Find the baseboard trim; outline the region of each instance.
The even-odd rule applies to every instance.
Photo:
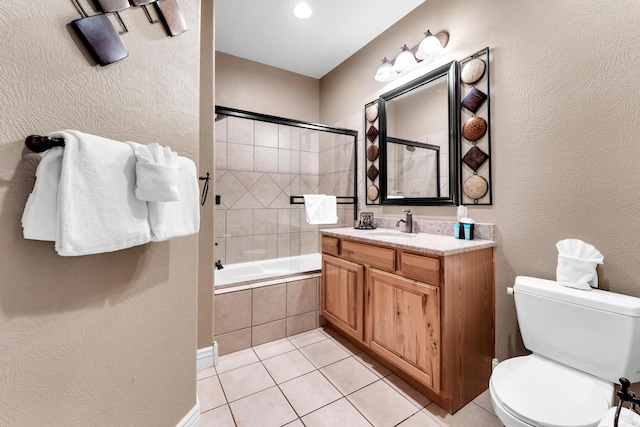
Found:
[[[197,351],[197,361],[196,370],[199,370],[212,367],[214,366],[214,356],[213,345],[205,348],[199,349]]]
[[[200,427],[200,406],[199,399],[196,394],[196,404],[184,417],[175,427]]]

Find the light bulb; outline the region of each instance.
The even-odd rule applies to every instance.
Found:
[[[312,10],[307,4],[303,3],[298,3],[293,10],[293,13],[297,18],[301,19],[305,19],[309,18],[312,14],[313,12]]]
[[[397,72],[401,72],[406,70],[417,64],[416,58],[413,54],[409,49],[406,44],[402,48],[401,53],[397,56],[394,64],[394,68]]]
[[[384,82],[389,81],[395,78],[397,74],[393,66],[389,60],[385,57],[382,61],[382,64],[378,68],[374,77],[376,81]]]
[[[425,37],[419,46],[415,56],[417,59],[424,60],[428,59],[441,53],[444,49],[439,39],[437,38],[428,30],[425,34]]]

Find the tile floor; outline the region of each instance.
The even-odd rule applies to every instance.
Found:
[[[320,328],[219,357],[219,366],[198,371],[198,393],[201,410],[201,426],[228,427],[312,426],[343,427],[375,426],[428,427],[502,427],[501,423],[493,412],[487,391],[453,415],[446,412],[329,328]]]

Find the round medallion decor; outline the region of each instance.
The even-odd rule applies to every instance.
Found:
[[[487,194],[488,188],[488,182],[482,177],[477,175],[473,175],[466,180],[463,185],[463,190],[466,196],[472,199],[479,199],[483,197]]]
[[[466,63],[463,68],[461,72],[461,79],[464,83],[469,84],[473,84],[480,80],[484,75],[486,68],[486,63],[482,59],[476,58]]]
[[[379,149],[377,145],[372,145],[367,148],[367,159],[370,161],[375,161],[378,157],[379,153]]]
[[[379,111],[377,103],[369,106],[366,109],[365,115],[368,122],[372,123],[377,119]]]
[[[367,190],[367,198],[371,201],[376,201],[379,195],[379,190],[377,186],[375,185],[370,185]]]
[[[467,120],[463,126],[462,133],[464,138],[470,141],[476,141],[486,134],[487,128],[487,122],[483,118],[479,117],[472,117],[468,120]]]

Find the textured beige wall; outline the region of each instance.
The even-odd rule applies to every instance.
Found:
[[[215,203],[214,194],[214,127],[215,61],[214,0],[206,0],[201,3],[201,15],[200,78],[200,141],[199,164],[200,176],[205,176],[208,171],[211,179],[208,198],[201,210],[201,227],[199,235],[198,304],[198,332],[197,345],[199,349],[211,346],[213,341],[213,307],[214,218]]]
[[[54,130],[72,128],[120,140],[163,143],[199,163],[199,40],[200,1],[178,0],[190,30],[176,38],[167,38],[161,25],[149,25],[141,8],[131,9],[121,13],[131,32],[122,37],[131,54],[120,62],[102,68],[89,65],[66,24],[79,16],[71,1],[31,2],[4,0],[0,3],[0,24],[4,30],[0,53],[0,364],[0,426],[142,425],[147,426],[174,426],[196,403],[196,311],[198,270],[198,236],[188,236],[111,253],[79,257],[58,257],[52,243],[23,240],[20,220],[24,205],[33,185],[38,156],[23,148],[25,137],[31,133],[44,134]]]
[[[317,123],[319,119],[319,80],[254,62],[220,52],[216,52],[216,75],[215,100],[217,105],[282,117]]]
[[[502,359],[522,352],[513,299],[505,293],[517,274],[554,279],[557,255],[555,243],[563,238],[578,238],[593,244],[605,255],[605,263],[599,270],[602,288],[640,297],[640,268],[637,238],[640,233],[640,102],[637,67],[640,60],[640,2],[633,0],[610,2],[583,0],[516,2],[505,0],[464,1],[460,0],[429,0],[322,79],[320,83],[320,122],[332,123],[361,110],[365,104],[401,82],[402,78],[387,84],[374,81],[373,76],[381,57],[394,55],[403,43],[417,44],[426,29],[449,31],[451,38],[444,55],[430,65],[418,67],[417,74],[454,59],[462,59],[488,45],[491,49],[491,102],[494,206],[469,208],[470,215],[481,222],[493,222],[497,225],[496,332],[496,355]],[[422,208],[414,209],[419,217],[455,219],[455,208]],[[400,206],[375,210],[380,214],[399,216]]]

